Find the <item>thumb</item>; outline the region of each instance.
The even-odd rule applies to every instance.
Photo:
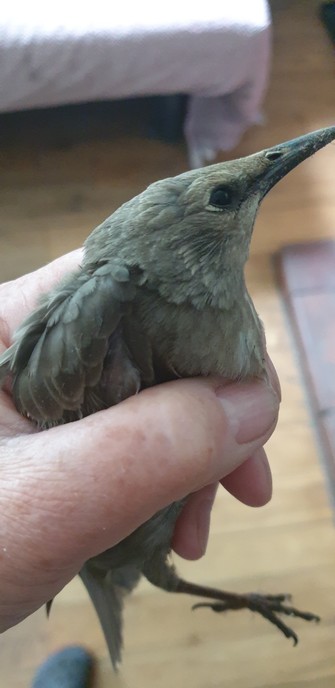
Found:
[[[54,596],[81,567],[84,561],[117,543],[162,507],[228,475],[267,441],[276,424],[279,402],[272,388],[266,382],[240,383],[223,386],[218,379],[196,379],[177,381],[149,389],[114,407],[73,423],[35,434],[7,440],[2,464],[4,516],[2,543],[6,556],[2,564],[8,567],[6,579],[18,606],[24,594],[26,615]],[[30,602],[20,579],[22,569],[30,585]],[[9,590],[5,599],[11,599]]]

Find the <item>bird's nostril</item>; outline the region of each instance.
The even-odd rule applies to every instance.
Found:
[[[276,160],[281,157],[282,157],[283,153],[283,151],[278,151],[271,151],[267,152],[265,157],[269,160],[272,161]]]

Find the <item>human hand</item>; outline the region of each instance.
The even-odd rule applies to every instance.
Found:
[[[57,594],[79,570],[85,561],[117,543],[162,507],[192,493],[176,525],[173,543],[174,550],[186,558],[195,559],[204,553],[207,541],[210,513],[216,489],[219,482],[238,499],[252,506],[265,504],[271,497],[271,475],[263,446],[275,428],[279,404],[279,385],[273,366],[269,361],[270,385],[261,382],[227,384],[217,379],[199,379],[181,380],[146,390],[114,407],[70,424],[40,432],[14,409],[8,388],[0,393],[0,452],[1,466],[0,497],[2,512],[0,551],[0,631],[20,621]],[[9,346],[14,330],[33,307],[40,294],[49,290],[64,273],[77,266],[82,254],[76,251],[31,274],[0,287],[0,352]]]

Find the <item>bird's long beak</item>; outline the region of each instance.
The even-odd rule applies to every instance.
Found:
[[[330,127],[318,130],[265,150],[261,154],[265,165],[259,175],[257,181],[257,188],[260,189],[263,197],[267,194],[269,190],[289,172],[300,163],[326,145],[335,139],[335,126]]]

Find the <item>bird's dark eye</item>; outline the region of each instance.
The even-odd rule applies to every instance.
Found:
[[[231,188],[227,186],[222,186],[215,187],[211,192],[209,201],[209,205],[213,206],[217,208],[225,208],[232,204],[233,198],[233,194]]]

